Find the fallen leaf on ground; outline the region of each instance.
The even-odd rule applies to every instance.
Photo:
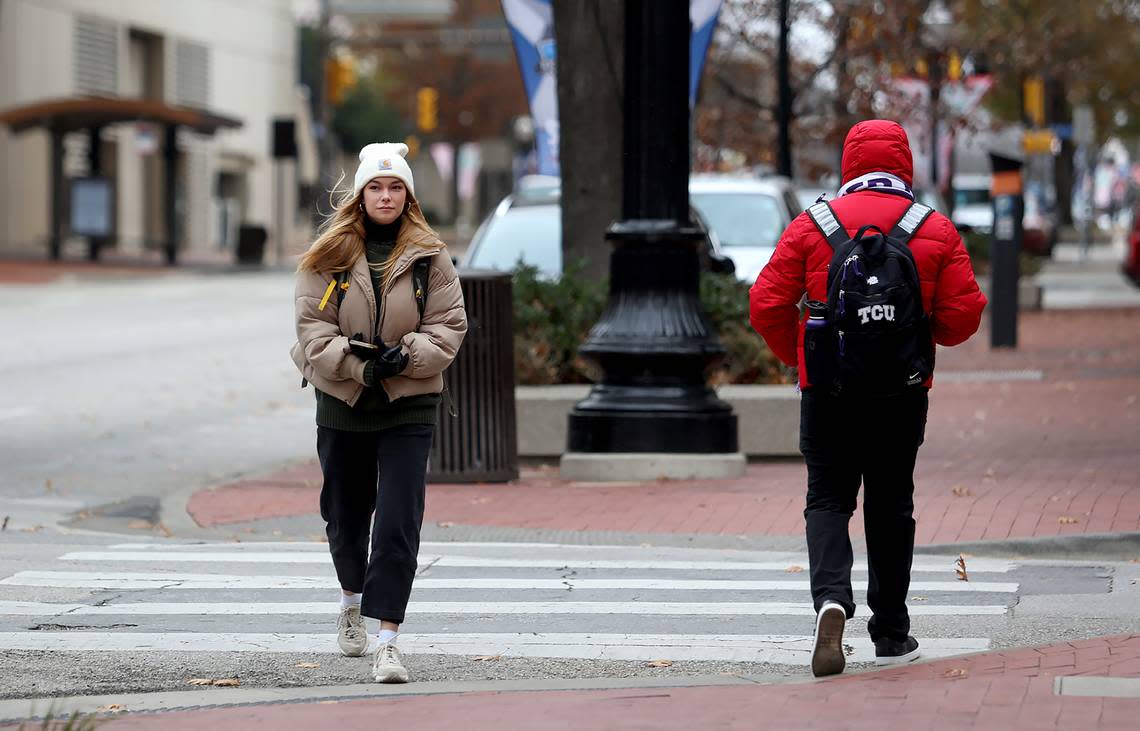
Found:
[[[482,656],[476,656],[471,658],[472,661],[479,662],[496,662],[502,659],[502,655],[486,655]]]
[[[952,488],[952,492],[955,496],[960,497],[970,496],[973,495],[972,491],[967,487],[961,485],[957,485]]]
[[[664,659],[659,659],[646,662],[645,667],[664,668],[673,666],[673,661]]]
[[[959,678],[964,678],[968,676],[968,670],[961,668],[953,668],[943,672],[943,677],[948,679]]]
[[[1063,525],[1074,524],[1078,523],[1079,521],[1077,518],[1069,516],[1062,516],[1058,518],[1058,523]]]
[[[44,527],[41,525],[36,525],[21,529],[23,533],[24,532],[33,533],[41,531]]]
[[[966,568],[966,564],[964,556],[960,555],[956,562],[955,570],[958,580],[965,581],[969,581],[968,574]]]
[[[449,528],[454,527],[455,523],[451,521],[442,521],[437,523],[437,526],[441,528]]]
[[[300,662],[295,665],[295,667],[300,668],[314,669],[321,667],[320,663],[308,662]]]
[[[843,648],[845,656],[852,656],[855,652],[855,647],[849,644],[844,643]]]
[[[916,596],[912,598],[912,601],[927,601],[927,597],[923,596]]]
[[[793,565],[788,567],[785,571],[788,573],[799,573],[804,571],[803,566]]]
[[[100,706],[95,709],[95,713],[121,713],[126,712],[127,709],[125,705],[116,703]]]
[[[153,524],[149,521],[139,519],[141,520],[133,520],[129,522],[127,527],[130,529],[149,529],[153,528]]]
[[[187,681],[188,685],[203,686],[232,687],[236,687],[240,686],[240,681],[236,678],[213,679],[211,678],[192,678]]]
[[[45,491],[49,492],[53,491],[53,481],[50,479],[46,479],[44,487],[45,487]]]

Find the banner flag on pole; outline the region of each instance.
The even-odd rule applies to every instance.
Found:
[[[534,124],[539,174],[560,176],[559,151],[559,125],[555,71],[556,51],[551,0],[502,0],[503,9],[512,37]],[[690,108],[694,108],[701,74],[718,18],[722,0],[690,0],[690,17],[691,23],[689,96]]]

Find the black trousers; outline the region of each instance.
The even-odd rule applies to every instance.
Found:
[[[868,626],[872,641],[884,637],[902,640],[909,634],[910,622],[905,602],[909,588],[915,530],[913,515],[913,474],[917,452],[924,439],[928,402],[927,390],[919,388],[897,396],[868,398],[833,395],[808,389],[802,393],[800,447],[808,468],[808,485],[805,515],[812,595],[817,612],[828,599],[843,605],[850,619],[855,609],[851,584],[853,556],[848,528],[861,482],[864,488],[864,520],[869,569],[868,604],[873,614]]]
[[[363,594],[361,612],[364,616],[397,623],[403,623],[416,570],[425,501],[425,478],[434,427],[425,423],[393,427],[373,432],[354,432],[318,427],[317,448],[323,475],[320,508],[335,569],[342,589]],[[369,552],[369,525],[373,530]]]

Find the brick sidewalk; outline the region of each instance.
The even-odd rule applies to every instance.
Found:
[[[1140,698],[1082,697],[1055,694],[1055,678],[1073,676],[1140,678],[1140,635],[1124,635],[982,654],[797,684],[716,686],[592,691],[488,692],[445,695],[409,696],[335,702],[285,704],[128,716],[108,724],[116,731],[136,729],[267,728],[282,729],[339,728],[390,725],[406,729],[462,728],[466,731],[500,731],[504,729],[759,729],[883,729],[885,720],[898,729],[1016,729],[1135,730]]]
[[[917,543],[923,544],[1140,530],[1140,310],[1026,313],[1021,322],[1021,348],[1016,351],[991,351],[984,332],[962,347],[940,352],[939,371],[966,377],[937,383],[931,394],[930,419],[916,474]],[[445,524],[562,530],[802,536],[805,469],[799,459],[750,465],[744,478],[732,480],[670,481],[614,485],[564,482],[554,469],[526,470],[518,482],[504,485],[431,485],[426,521]],[[258,478],[195,493],[187,508],[202,527],[315,513],[321,479],[314,462]],[[1024,371],[1043,370],[1043,380],[985,381],[983,371]],[[856,512],[852,533],[861,531],[861,513]]]

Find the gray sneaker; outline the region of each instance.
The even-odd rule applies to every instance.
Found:
[[[367,649],[369,640],[365,624],[360,612],[360,607],[353,605],[342,610],[338,619],[338,644],[343,654],[352,657],[359,657],[364,655]]]
[[[405,683],[409,681],[409,674],[402,662],[401,654],[394,643],[385,643],[378,646],[374,656],[372,669],[374,680],[380,683]]]

